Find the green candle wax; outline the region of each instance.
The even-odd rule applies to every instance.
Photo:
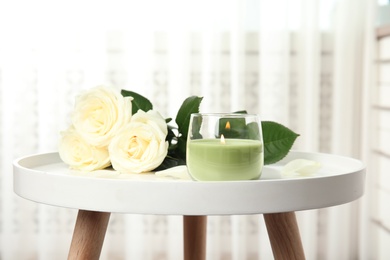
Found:
[[[241,180],[259,179],[263,165],[263,147],[261,142],[257,140],[237,139],[226,139],[224,144],[218,139],[199,139],[197,140],[192,140],[187,143],[187,166],[190,174],[195,180],[206,181],[218,181]]]

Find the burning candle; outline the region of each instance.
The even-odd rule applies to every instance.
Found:
[[[263,165],[263,147],[260,128],[253,132],[253,127],[261,127],[258,116],[252,115],[248,115],[230,114],[226,115],[220,114],[195,114],[194,117],[203,117],[200,119],[192,119],[191,122],[200,122],[201,126],[194,126],[190,124],[190,130],[199,129],[199,133],[195,133],[191,132],[192,136],[196,136],[196,138],[189,137],[187,144],[187,165],[189,172],[193,179],[203,181],[215,181],[246,180],[257,179],[260,177]],[[220,125],[225,125],[222,129]],[[251,135],[251,129],[254,134]],[[229,119],[225,124],[226,119]]]

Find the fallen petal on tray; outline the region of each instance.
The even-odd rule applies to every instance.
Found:
[[[320,163],[315,161],[304,159],[296,159],[287,163],[281,170],[282,176],[287,177],[292,177],[296,176],[297,177],[306,176],[310,176],[317,172],[321,167]]]

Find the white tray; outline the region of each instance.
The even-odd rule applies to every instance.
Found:
[[[264,167],[263,174],[259,180],[222,182],[201,182],[156,176],[152,173],[144,174],[119,174],[113,171],[101,171],[89,173],[83,173],[71,170],[60,159],[58,153],[41,154],[29,156],[14,161],[14,192],[24,198],[37,202],[56,206],[96,211],[126,213],[180,215],[230,215],[284,212],[320,208],[343,204],[357,199],[363,195],[364,191],[365,167],[362,162],[351,158],[326,154],[292,151],[285,159],[275,164]],[[294,159],[308,159],[322,163],[321,169],[310,177],[288,178],[282,178],[280,171],[285,164]]]

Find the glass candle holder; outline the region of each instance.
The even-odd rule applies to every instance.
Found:
[[[187,148],[187,167],[190,175],[194,180],[203,181],[226,181],[249,180],[259,179],[262,171],[264,158],[263,151],[263,143],[260,116],[252,114],[233,114],[211,113],[197,113],[191,115],[188,133]]]

